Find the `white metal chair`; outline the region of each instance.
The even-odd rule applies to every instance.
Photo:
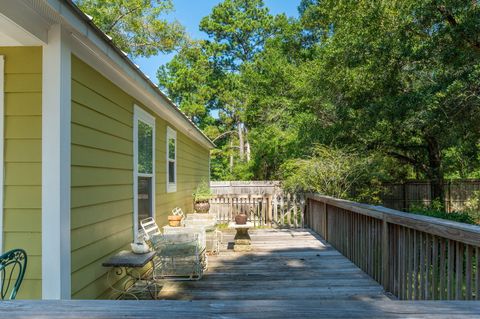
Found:
[[[198,235],[192,232],[185,232],[174,234],[162,234],[154,219],[150,217],[141,221],[141,225],[144,232],[145,239],[149,242],[156,252],[154,275],[154,279],[199,280],[203,275],[205,255],[199,244]]]
[[[216,229],[216,218],[203,218],[206,217],[210,217],[210,215],[206,216],[202,214],[202,218],[198,218],[201,214],[189,214],[182,221],[182,226],[197,229],[201,229],[205,231],[205,245],[207,252],[218,254],[220,250],[220,245],[223,240],[223,233]]]

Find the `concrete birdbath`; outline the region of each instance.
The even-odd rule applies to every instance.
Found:
[[[254,226],[252,222],[248,222],[245,224],[237,224],[234,222],[230,222],[228,226],[230,229],[234,229],[236,230],[236,234],[234,238],[234,251],[237,252],[244,252],[251,251],[251,239],[249,235],[248,230]]]

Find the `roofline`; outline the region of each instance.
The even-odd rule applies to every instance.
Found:
[[[114,44],[113,40],[109,37],[93,23],[92,19],[87,15],[71,0],[62,0],[68,4],[75,14],[91,27],[96,34],[98,36],[112,48],[115,53],[129,65],[131,69],[135,72],[158,94],[163,98],[172,109],[176,112],[192,127],[201,135],[210,146],[211,148],[215,148],[216,146],[195,123],[192,122],[166,94],[159,89],[157,85],[152,82],[123,51]]]

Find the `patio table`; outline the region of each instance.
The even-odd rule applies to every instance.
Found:
[[[142,254],[137,254],[130,251],[124,250],[111,257],[101,265],[105,267],[111,267],[107,274],[107,282],[112,291],[112,299],[123,299],[128,296],[138,300],[140,296],[148,293],[152,299],[156,299],[158,293],[157,288],[158,288],[157,284],[153,278],[153,271],[149,270],[145,271],[144,268],[148,263],[152,263],[152,270],[153,268],[153,260],[156,254],[154,251]],[[118,277],[125,277],[122,283],[118,284]]]
[[[250,228],[254,227],[253,223],[249,222],[245,224],[238,224],[234,222],[230,222],[228,226],[230,228],[232,228],[236,230],[236,234],[234,238],[234,251],[237,252],[244,252],[251,251],[252,247],[251,246],[251,239],[248,232],[249,228]]]

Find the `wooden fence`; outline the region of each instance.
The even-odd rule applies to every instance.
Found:
[[[385,190],[381,197],[383,205],[396,210],[409,211],[412,206],[417,205],[429,204],[431,201],[430,181],[408,181],[403,183],[399,183],[385,184]],[[480,180],[465,179],[463,180],[450,180],[445,182],[445,200],[446,208],[448,212],[464,210],[466,203],[476,191],[480,191]]]
[[[382,206],[403,211],[409,211],[411,207],[421,205],[427,204],[431,203],[430,181],[412,180],[402,183],[394,183],[384,184],[384,191],[381,195]],[[271,195],[282,192],[281,181],[212,181],[211,186],[212,192],[216,195]],[[476,191],[480,191],[480,180],[472,179],[459,179],[445,181],[445,198],[446,208],[448,212],[464,210],[466,203]]]
[[[322,236],[333,246],[384,287],[388,291],[403,300],[426,300],[433,299],[480,300],[480,227],[425,216],[415,215],[377,206],[366,205],[319,195],[307,195],[305,218],[306,225]]]
[[[210,187],[214,195],[272,195],[278,193],[282,191],[279,181],[210,181]]]
[[[277,227],[303,228],[304,224],[303,211],[304,213],[304,197],[290,194],[278,193],[280,194],[258,195],[232,194],[224,195],[217,195],[210,200],[211,207],[210,212],[216,214],[219,223],[227,223],[234,220],[235,216],[241,212],[246,213],[249,217],[249,221],[253,222],[256,227],[264,227],[262,226]]]

